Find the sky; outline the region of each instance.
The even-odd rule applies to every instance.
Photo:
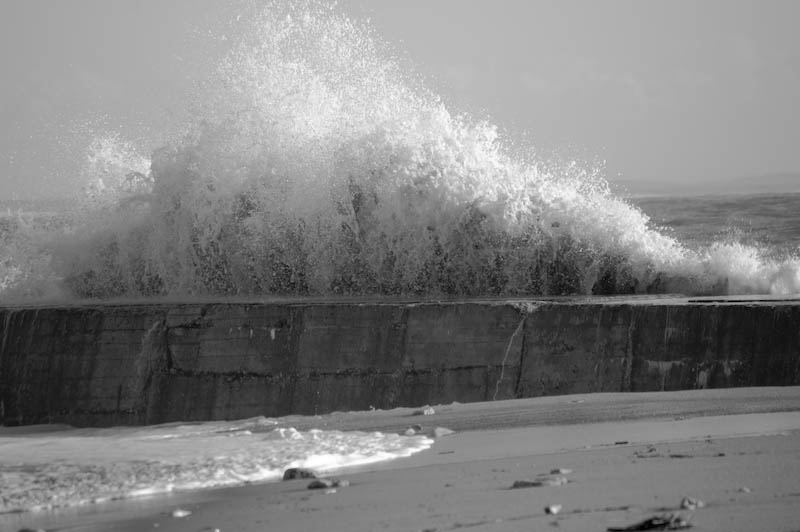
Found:
[[[800,18],[800,1],[674,0],[504,0],[342,0],[338,8],[356,19],[369,18],[377,33],[455,110],[491,120],[512,143],[534,146],[537,151],[606,162],[606,177],[630,192],[665,190],[679,192],[754,189],[773,182],[786,189],[800,189],[800,35],[794,26]],[[221,0],[2,0],[0,10],[0,197],[63,194],[71,186],[68,178],[83,156],[85,125],[102,123],[133,138],[155,139],[183,118],[187,92],[202,78],[218,39],[240,7]]]

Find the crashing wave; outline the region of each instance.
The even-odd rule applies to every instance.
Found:
[[[195,105],[194,118],[183,137],[144,157],[122,139],[108,136],[94,143],[87,164],[87,185],[82,203],[67,232],[45,246],[55,278],[76,297],[183,295],[332,294],[500,295],[641,293],[679,290],[692,293],[733,292],[797,292],[800,288],[800,261],[769,261],[756,248],[721,243],[705,250],[693,250],[653,227],[644,213],[612,194],[599,169],[569,162],[557,166],[507,153],[493,124],[450,112],[442,100],[404,73],[388,49],[366,24],[353,21],[326,4],[301,2],[289,6],[272,4],[248,20],[240,38],[217,67]]]

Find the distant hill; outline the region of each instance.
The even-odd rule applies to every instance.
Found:
[[[615,192],[623,196],[650,195],[674,195],[678,196],[689,195],[744,194],[775,193],[800,193],[800,173],[774,173],[755,176],[749,176],[718,179],[694,183],[675,181],[643,182],[630,179],[618,179],[611,182],[612,188]]]

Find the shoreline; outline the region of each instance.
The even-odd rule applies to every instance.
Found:
[[[385,530],[507,530],[548,528],[555,523],[567,530],[605,530],[679,505],[682,497],[698,497],[708,505],[693,512],[692,521],[704,530],[724,530],[734,519],[738,530],[785,530],[800,508],[800,387],[785,388],[751,388],[634,394],[596,394],[436,406],[434,415],[418,416],[410,409],[280,418],[280,424],[304,430],[310,428],[395,431],[418,423],[428,431],[439,425],[456,431],[454,435],[438,438],[431,448],[413,456],[332,473],[351,482],[330,494],[306,489],[308,481],[292,481],[178,493],[42,512],[0,516],[0,528],[80,531],[160,529],[169,531],[294,530],[330,529]],[[510,490],[512,484],[555,468],[571,469],[566,486]],[[563,511],[556,516],[543,513],[546,504],[562,504]],[[171,516],[179,508],[192,512],[182,519]]]

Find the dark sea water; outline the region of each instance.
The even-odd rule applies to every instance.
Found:
[[[800,194],[796,193],[781,194],[725,195],[633,197],[629,201],[650,217],[652,223],[691,247],[705,247],[714,242],[730,240],[758,247],[766,251],[779,254],[800,252]]]

